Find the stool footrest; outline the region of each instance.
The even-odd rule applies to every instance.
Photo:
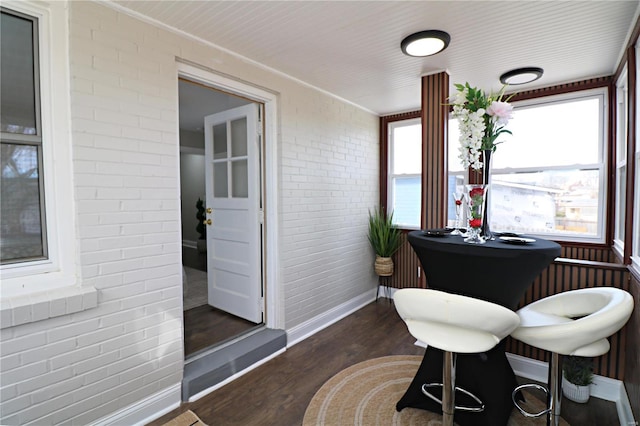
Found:
[[[525,384],[518,386],[513,390],[512,395],[512,400],[517,409],[526,417],[534,418],[539,417],[550,412],[551,408],[547,408],[537,413],[530,413],[522,408],[519,404],[516,398],[517,393],[524,389],[529,388],[535,388],[542,391],[548,396],[549,392],[547,388],[543,386],[536,384],[530,383],[532,384]]]
[[[471,412],[480,412],[484,411],[485,406],[481,400],[476,396],[470,392],[462,388],[456,386],[455,390],[463,393],[474,399],[479,405],[478,407],[460,406],[456,405],[454,408],[457,410]],[[423,384],[422,389],[422,393],[436,402],[442,406],[442,401],[435,396],[430,393],[427,389],[431,387],[436,387],[443,388],[443,383],[429,383],[427,384]]]

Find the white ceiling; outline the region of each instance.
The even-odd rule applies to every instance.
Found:
[[[447,69],[452,84],[466,81],[485,90],[499,90],[499,75],[517,67],[538,66],[546,70],[541,80],[517,87],[521,90],[613,74],[638,15],[639,0],[568,1],[275,1],[159,1],[113,0],[115,4],[231,51],[342,98],[380,115],[420,109],[420,75]],[[441,29],[452,35],[448,50],[428,58],[406,57],[400,50],[400,41],[409,34],[426,29]]]

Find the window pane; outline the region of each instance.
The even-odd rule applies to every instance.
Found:
[[[503,174],[492,174],[492,180],[490,202],[490,225],[493,230],[530,233],[574,234],[584,236],[596,236],[598,232],[599,198],[599,170],[571,170],[559,171],[545,170],[540,172]]]
[[[492,169],[504,168],[545,167],[579,164],[595,164],[600,161],[601,113],[601,97],[573,101],[516,108],[514,114],[507,127],[514,135],[504,135],[498,140],[502,141],[492,157]]]
[[[232,157],[247,156],[247,145],[248,141],[247,134],[247,120],[245,116],[244,118],[238,119],[231,122],[231,135],[232,153]]]
[[[405,126],[398,126],[393,128],[392,157],[392,173],[396,175],[399,174],[412,174],[421,173],[422,144],[421,129],[421,124],[416,124]]]
[[[457,119],[448,119],[448,168],[449,172],[458,172],[465,171],[459,158],[459,148],[460,144],[459,139],[459,134],[458,123]]]
[[[37,131],[36,94],[34,54],[34,41],[33,36],[34,22],[2,11],[0,25],[0,89],[2,94],[0,100],[1,132],[35,135]]]
[[[213,126],[213,159],[227,158],[227,138],[226,123],[224,123]]]
[[[0,185],[1,189],[0,248],[0,256],[3,264],[18,260],[44,258],[45,252],[43,238],[41,214],[41,201],[39,183],[38,147],[1,143],[1,170]]]
[[[227,161],[223,162],[217,162],[213,164],[214,170],[214,197],[224,198],[228,197],[228,191],[227,168]]]
[[[248,198],[248,177],[247,160],[240,160],[231,162],[232,172],[232,197],[239,198]]]
[[[615,238],[620,241],[624,242],[625,233],[626,211],[626,165],[617,169],[616,184],[617,203],[616,210]]]
[[[413,227],[420,227],[420,214],[421,186],[420,177],[394,178],[392,183],[394,197],[392,207],[394,223],[398,225],[403,225]]]

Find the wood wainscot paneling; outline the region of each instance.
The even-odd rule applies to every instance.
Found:
[[[610,263],[558,258],[545,270],[541,273],[520,303],[520,307],[553,294],[576,289],[607,286],[619,288],[629,291],[629,271],[625,265]],[[622,380],[625,374],[625,369],[628,328],[632,327],[628,324],[623,329],[609,338],[611,349],[607,354],[594,358],[594,372],[599,375],[615,379]],[[509,337],[507,343],[507,352],[542,361],[548,361],[548,352],[525,344]]]
[[[394,273],[387,281],[387,285],[394,288],[425,288],[423,274],[418,272],[422,268],[419,260],[413,249],[407,240],[408,232],[403,232],[403,243],[399,250],[393,255],[394,265]]]
[[[618,259],[615,257],[613,252],[610,247],[604,246],[577,244],[563,242],[561,250],[560,258],[611,263],[620,263]]]

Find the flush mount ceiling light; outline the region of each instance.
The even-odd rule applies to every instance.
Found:
[[[450,41],[450,35],[444,31],[436,30],[427,30],[412,34],[403,39],[401,43],[402,52],[409,56],[420,57],[429,56],[438,53],[446,48]]]
[[[516,69],[506,72],[500,76],[500,81],[504,84],[513,85],[517,85],[529,83],[534,81],[540,78],[543,74],[544,70],[538,67],[527,67],[523,68]]]

